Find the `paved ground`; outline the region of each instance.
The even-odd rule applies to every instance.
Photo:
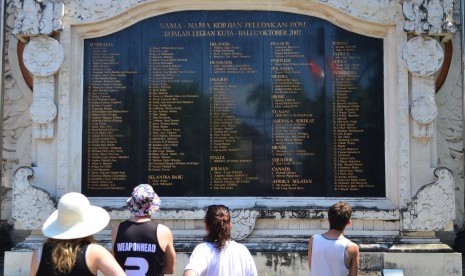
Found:
[[[0,257],[0,276],[3,276],[4,274],[4,254],[1,254]],[[462,271],[464,272],[461,274],[465,276],[465,255],[462,259]]]

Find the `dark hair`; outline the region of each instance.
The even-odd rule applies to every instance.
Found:
[[[330,226],[330,229],[333,229],[341,231],[344,230],[351,217],[352,210],[350,206],[347,202],[339,202],[335,204],[334,204],[329,208],[328,213],[328,218]]]
[[[230,240],[231,234],[231,220],[229,208],[223,205],[210,205],[207,209],[205,220],[207,230],[207,234],[204,238],[204,241],[212,243],[219,252],[225,247],[227,241]]]

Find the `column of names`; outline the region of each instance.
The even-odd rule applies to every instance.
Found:
[[[332,43],[332,56],[334,80],[333,83],[333,123],[334,169],[334,187],[335,191],[357,191],[361,188],[366,187],[368,181],[363,177],[363,163],[359,160],[360,152],[358,146],[359,140],[356,135],[364,131],[358,127],[358,120],[360,108],[358,102],[350,100],[351,94],[355,91],[356,87],[354,83],[359,76],[360,58],[354,54],[356,50],[356,46],[346,42],[336,41]]]
[[[298,45],[294,45],[290,42],[287,41],[283,42],[271,42],[271,89],[272,113],[272,189],[280,191],[299,190],[303,190],[305,185],[312,184],[312,179],[303,177],[300,173],[301,169],[301,160],[314,154],[302,148],[303,143],[309,139],[311,134],[306,131],[307,126],[314,123],[313,115],[310,110],[302,110],[298,108],[301,104],[299,97],[303,91],[301,80],[300,78],[302,70],[308,69],[308,63],[303,59],[304,57]]]
[[[148,179],[153,185],[172,186],[174,182],[183,179],[184,175],[179,173],[181,168],[187,166],[199,166],[199,161],[186,160],[185,153],[179,150],[180,139],[182,134],[180,118],[184,107],[192,105],[194,101],[199,95],[177,90],[177,85],[194,82],[191,76],[194,72],[186,69],[187,58],[183,57],[184,47],[180,46],[149,47],[149,62],[148,66],[149,92],[148,106],[149,118],[148,157]],[[180,75],[187,76],[183,79]]]
[[[119,53],[112,51],[113,43],[90,43],[91,62],[88,65],[89,79],[88,118],[89,118],[87,134],[87,140],[90,141],[87,151],[88,158],[87,167],[88,172],[87,177],[88,189],[93,190],[114,190],[123,189],[128,176],[124,170],[115,169],[115,163],[121,160],[127,160],[130,158],[119,144],[119,142],[123,135],[120,131],[123,121],[123,116],[129,111],[123,107],[118,94],[123,93],[126,88],[122,80],[127,74],[133,73],[113,70],[112,66],[119,64]]]
[[[256,71],[251,64],[250,57],[237,46],[230,42],[210,42],[209,72],[210,72],[209,88],[210,98],[210,120],[209,124],[210,138],[210,182],[209,189],[214,190],[232,190],[243,184],[250,184],[254,177],[241,170],[242,164],[251,163],[252,159],[242,158],[239,155],[241,139],[238,134],[238,127],[241,123],[242,119],[234,115],[233,112],[237,104],[231,94],[238,88],[231,76],[256,74]]]

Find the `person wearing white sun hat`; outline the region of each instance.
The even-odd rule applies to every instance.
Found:
[[[110,219],[109,215],[103,208],[90,205],[88,198],[79,193],[71,192],[62,196],[58,203],[57,210],[52,213],[43,224],[42,232],[48,239],[45,243],[34,251],[31,262],[30,275],[35,276],[48,275],[46,276],[59,275],[96,275],[99,270],[106,275],[124,276],[125,274],[109,251],[100,245],[96,244],[92,235],[102,230],[108,223]]]

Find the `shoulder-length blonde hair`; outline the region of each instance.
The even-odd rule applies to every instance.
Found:
[[[93,236],[86,237],[75,239],[66,240],[48,239],[48,241],[51,245],[51,255],[52,263],[54,267],[58,272],[63,273],[68,273],[72,270],[76,263],[76,257],[79,249],[84,246],[95,242]]]

